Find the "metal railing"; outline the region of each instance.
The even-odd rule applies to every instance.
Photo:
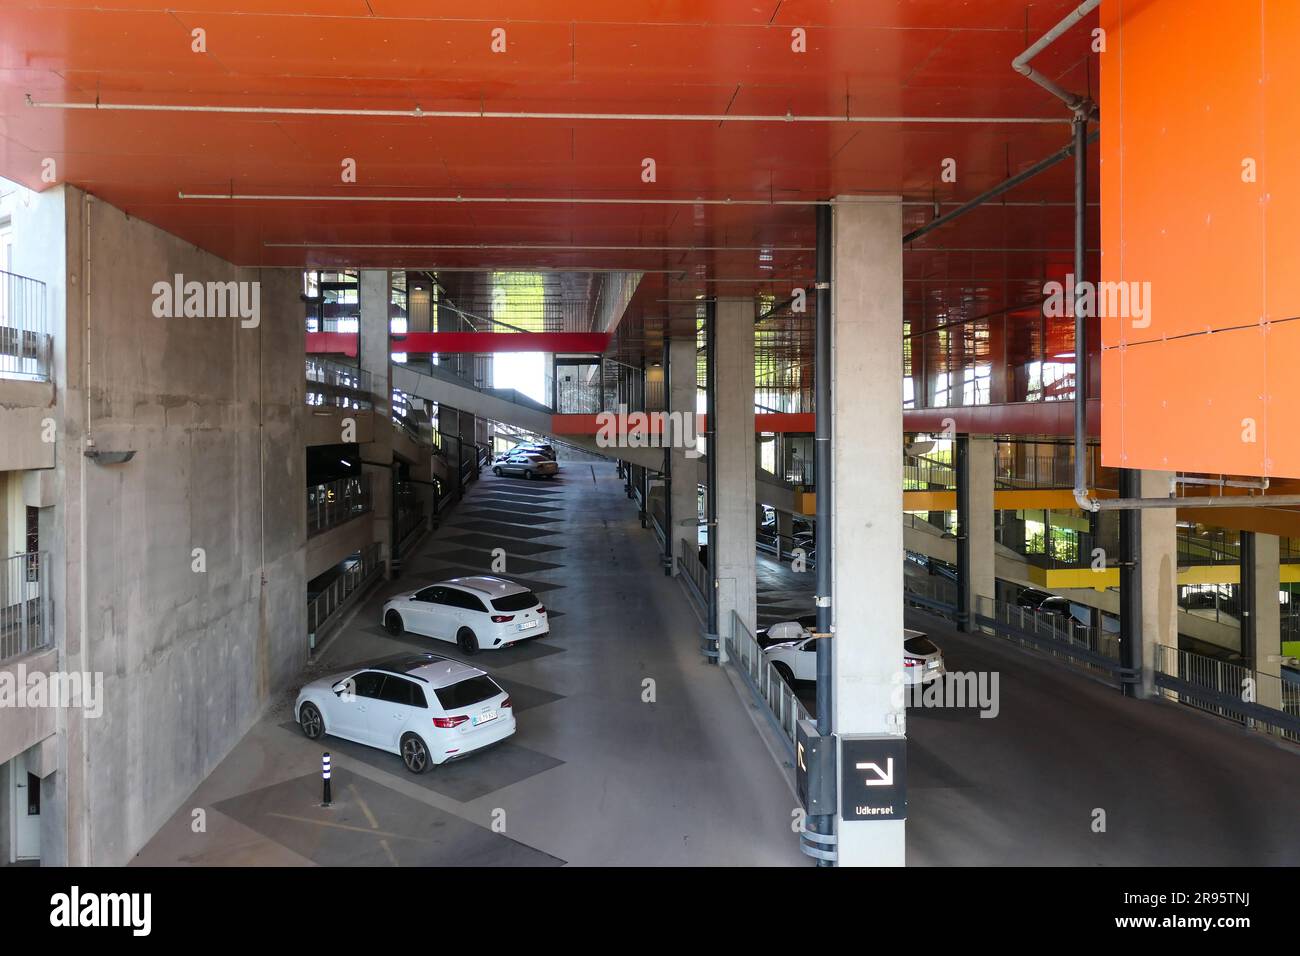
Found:
[[[903,468],[903,490],[928,490],[951,489],[956,487],[956,469],[951,463],[922,456],[905,456]]]
[[[48,552],[26,552],[0,561],[0,662],[52,645],[53,639],[47,592],[42,571],[48,560]]]
[[[369,476],[362,475],[340,479],[311,487],[306,490],[307,532],[309,537],[335,527],[372,509],[372,490]]]
[[[1037,611],[982,595],[975,595],[973,617],[974,622],[1011,641],[1072,663],[1098,676],[1124,681],[1135,679],[1137,675],[1120,666],[1120,637],[1118,633],[1099,627],[1085,625],[1075,619]]]
[[[370,372],[332,360],[308,356],[305,363],[306,384],[305,403],[314,407],[361,410],[372,408],[371,381]]]
[[[1300,684],[1239,665],[1161,644],[1157,646],[1153,663],[1156,686],[1165,697],[1246,726],[1280,736],[1292,742],[1300,742]]]
[[[708,595],[712,588],[711,577],[708,570],[700,561],[698,544],[680,538],[676,556],[677,564],[694,598],[699,602],[701,609],[708,610]]]
[[[904,596],[907,603],[944,615],[955,615],[957,608],[957,590],[956,583],[939,575],[929,575],[925,576],[909,574],[904,570]]]
[[[426,523],[425,509],[419,488],[412,482],[398,482],[395,489],[395,499],[394,504],[396,527],[396,539],[399,544],[399,549],[404,549],[408,538],[423,527]]]
[[[324,625],[349,603],[349,599],[383,571],[383,566],[380,557],[379,542],[374,542],[369,545],[353,559],[349,559],[346,568],[321,591],[309,597],[307,605],[307,615],[309,647],[314,650],[317,636]]]
[[[764,655],[754,636],[734,609],[731,614],[731,626],[725,640],[728,661],[740,674],[754,695],[765,707],[774,724],[780,731],[784,741],[793,757],[798,723],[802,719],[811,719],[811,715]]]
[[[0,270],[0,377],[17,378],[36,381],[49,381],[52,356],[52,338],[48,313],[46,287],[44,283],[31,278]]]

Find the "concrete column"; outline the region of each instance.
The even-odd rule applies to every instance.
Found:
[[[994,497],[995,479],[995,442],[990,436],[965,436],[967,444],[965,476],[968,480],[968,488],[959,490],[958,499],[967,505],[968,513],[959,516],[959,534],[965,535],[965,548],[959,547],[959,555],[965,553],[968,559],[967,566],[958,570],[965,593],[964,607],[970,617],[980,612],[978,597],[996,598]],[[969,631],[979,630],[972,623],[963,628]],[[959,470],[957,480],[962,481],[963,475]]]
[[[1139,514],[1140,545],[1137,574],[1141,605],[1142,635],[1142,694],[1149,697],[1155,693],[1154,674],[1159,654],[1158,645],[1178,647],[1178,635],[1176,509],[1143,509]],[[1143,497],[1164,497],[1168,495],[1172,473],[1163,471],[1142,471],[1138,478],[1139,495]]]
[[[754,416],[754,300],[730,298],[717,300],[717,397],[716,448],[707,449],[710,455],[716,455],[718,534],[718,554],[709,556],[711,562],[716,561],[718,584],[718,627],[722,638],[731,633],[733,609],[752,634],[757,628],[756,595],[755,517],[756,495]],[[720,645],[720,663],[726,661],[725,640]]]
[[[380,543],[380,561],[384,564],[386,577],[391,575],[393,510],[392,489],[392,460],[393,428],[391,417],[390,282],[387,270],[362,270],[359,277],[360,325],[358,349],[360,368],[370,374],[374,412],[373,441],[360,446],[363,474],[369,477],[373,504],[372,516],[373,540]]]
[[[666,529],[673,539],[672,546],[674,557],[678,554],[683,538],[694,546],[697,542],[698,510],[699,459],[697,449],[680,447],[680,442],[675,441],[670,451],[672,480],[670,494],[671,502],[672,528]],[[681,414],[681,422],[695,421],[697,400],[697,356],[695,336],[671,338],[669,346],[669,383],[670,393],[667,398],[669,411]],[[701,430],[697,422],[691,433],[698,436]],[[672,573],[677,575],[678,569],[674,559]]]
[[[1280,707],[1281,647],[1281,625],[1279,601],[1280,581],[1280,543],[1277,535],[1254,532],[1254,660],[1250,663],[1261,676],[1257,697],[1259,703],[1272,707]]]
[[[832,523],[833,577],[834,731],[838,734],[880,735],[904,740],[905,716],[901,695],[894,694],[902,668],[903,594],[903,537],[899,447],[903,430],[901,396],[902,260],[902,218],[900,197],[837,197],[834,212],[832,287],[833,323],[833,394],[832,475],[835,511]],[[839,865],[902,865],[904,861],[904,819],[857,820],[841,795],[837,816]],[[844,764],[844,743],[841,738],[841,781],[860,771]],[[819,558],[826,544],[819,540]]]

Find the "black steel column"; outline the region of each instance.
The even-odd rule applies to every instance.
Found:
[[[717,517],[717,419],[716,396],[717,376],[716,343],[717,308],[715,299],[710,298],[705,303],[706,399],[706,437],[707,465],[706,469],[707,551],[709,585],[708,604],[708,633],[706,637],[705,655],[717,663],[719,637]]]
[[[956,530],[957,570],[957,625],[959,630],[969,633],[972,629],[969,594],[970,584],[970,547],[968,529],[970,514],[970,485],[969,434],[962,433],[956,436],[955,449],[956,498],[957,506]]]
[[[832,434],[832,315],[831,292],[832,270],[832,206],[821,205],[816,208],[816,288],[814,398],[815,423],[814,468],[816,535],[816,596],[817,633],[826,635],[831,633],[833,617],[833,548],[832,529],[833,495]],[[818,734],[828,737],[833,731],[833,655],[829,637],[816,640],[816,717]],[[834,815],[817,815],[809,818],[808,827],[813,832],[829,836],[834,833]],[[829,866],[831,861],[819,860],[818,866]]]
[[[664,441],[663,462],[664,536],[663,567],[665,576],[671,576],[674,562],[674,544],[672,498],[672,446],[683,437],[674,432],[670,441]],[[670,336],[666,333],[663,337],[662,356],[662,382],[664,422],[673,422],[671,402]]]
[[[1140,510],[1124,509],[1119,512],[1120,624],[1120,664],[1140,674],[1143,667],[1142,640],[1141,572],[1140,565],[1141,539]],[[1141,495],[1140,471],[1132,469],[1119,469],[1119,495],[1123,498],[1135,498]],[[1121,689],[1125,696],[1139,697],[1144,694],[1140,675],[1135,683],[1121,683]]]
[[[1239,531],[1239,551],[1240,583],[1238,588],[1240,631],[1240,650],[1245,666],[1254,669],[1259,665],[1256,659],[1257,644],[1256,536],[1254,532]]]

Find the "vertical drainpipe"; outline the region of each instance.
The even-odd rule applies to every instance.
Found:
[[[715,299],[707,299],[705,305],[706,405],[707,485],[706,496],[709,588],[708,599],[708,633],[706,637],[705,655],[713,662],[718,662],[719,640],[717,508],[717,419],[716,396],[717,375],[716,344],[717,305]]]
[[[1121,689],[1124,696],[1142,697],[1141,675],[1143,668],[1141,623],[1142,619],[1141,584],[1139,561],[1141,541],[1140,512],[1133,509],[1119,510],[1120,567],[1120,664],[1137,675],[1137,683],[1121,682]],[[1141,493],[1138,470],[1124,468],[1119,470],[1119,495],[1124,498],[1137,498]]]
[[[666,576],[672,576],[674,548],[673,517],[672,508],[672,449],[674,442],[681,437],[674,431],[671,436],[661,433],[661,439],[672,438],[663,442],[663,479],[662,484],[664,507],[664,538],[663,569]],[[670,336],[665,333],[663,340],[661,365],[662,371],[662,387],[664,418],[665,423],[671,422],[671,401]]]
[[[968,531],[970,520],[970,481],[969,434],[961,433],[956,436],[955,449],[956,493],[957,512],[956,527],[957,601],[957,629],[963,632],[971,632],[970,580],[970,541]]]
[[[1086,469],[1087,455],[1087,398],[1088,368],[1086,319],[1082,307],[1086,278],[1087,154],[1087,125],[1091,104],[1086,103],[1076,110],[1072,125],[1075,175],[1074,190],[1075,216],[1074,231],[1074,307],[1075,391],[1074,414],[1074,496],[1084,510],[1095,510],[1089,501]]]
[[[819,204],[816,208],[816,265],[815,390],[815,440],[814,444],[816,541],[816,602],[817,630],[818,634],[830,634],[832,629],[832,579],[833,566],[832,515],[833,511],[831,342],[832,332],[831,282],[832,278],[832,206]],[[818,735],[829,736],[833,731],[833,659],[830,638],[816,640],[816,714]],[[829,836],[834,833],[834,818],[831,814],[809,817],[808,825],[813,832]],[[832,861],[819,859],[818,866],[830,866]]]

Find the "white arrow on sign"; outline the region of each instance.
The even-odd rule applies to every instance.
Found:
[[[877,779],[866,779],[866,786],[893,786],[893,778],[894,765],[893,757],[888,757],[886,763],[886,767],[883,771],[876,762],[861,762],[856,764],[856,769],[863,771],[869,770],[875,772]]]

